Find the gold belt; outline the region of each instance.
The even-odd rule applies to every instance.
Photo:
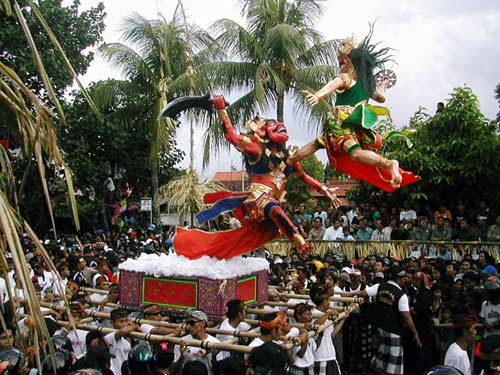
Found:
[[[266,185],[258,183],[251,183],[249,188],[250,194],[247,199],[248,200],[255,200],[261,196],[263,194],[268,194],[274,197],[280,201],[281,203],[284,199],[284,197],[286,193],[286,190],[281,193],[275,189]]]

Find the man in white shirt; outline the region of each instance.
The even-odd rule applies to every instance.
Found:
[[[300,330],[299,339],[299,345],[293,348],[294,358],[293,366],[291,368],[291,373],[298,375],[308,375],[313,373],[314,367],[314,361],[315,359],[314,354],[317,348],[316,341],[313,337],[309,338],[308,335],[308,331],[306,327],[310,327],[312,320],[312,306],[306,303],[300,303],[295,306],[294,311],[294,316],[297,322],[305,325],[306,326]]]
[[[483,285],[484,289],[487,293],[486,301],[483,302],[479,315],[481,319],[485,324],[486,329],[484,333],[484,337],[487,337],[491,335],[500,335],[500,284],[496,281],[486,281]]]
[[[334,220],[334,222],[332,226],[328,227],[325,231],[323,238],[324,241],[332,241],[340,239],[343,235],[343,230],[340,224],[340,220]],[[336,244],[329,244],[329,248],[335,247],[339,247],[339,243],[334,243]]]
[[[357,203],[353,201],[349,201],[350,209],[346,214],[347,217],[349,221],[349,226],[351,226],[353,221],[354,217],[357,217]]]
[[[380,344],[375,355],[372,360],[371,365],[377,370],[387,374],[404,375],[403,362],[403,347],[402,342],[403,326],[403,322],[408,326],[411,331],[418,346],[422,346],[410,313],[408,296],[403,292],[402,287],[407,281],[406,271],[398,267],[393,267],[390,272],[391,277],[391,281],[385,283],[377,284],[360,291],[350,292],[348,296],[375,297],[373,316],[373,324],[376,328],[380,339]]]
[[[384,231],[384,226],[383,228],[382,220],[378,219],[379,220],[375,220],[374,224],[375,228],[372,232],[371,236],[371,240],[376,241],[386,241],[390,240],[390,232],[389,234],[389,238],[387,235],[387,231]]]
[[[147,334],[166,335],[173,333],[177,330],[176,329],[154,324],[142,323],[139,328],[140,331]],[[162,318],[160,306],[152,304],[145,308],[143,312],[144,319],[152,321],[161,322]]]
[[[181,360],[183,364],[195,360],[197,360],[205,364],[209,375],[214,375],[214,371],[213,362],[222,360],[222,353],[214,351],[208,351],[199,347],[187,346],[185,351],[181,351],[180,345],[176,345],[174,349],[174,362]],[[194,339],[218,343],[221,342],[214,337],[206,333],[206,329],[208,322],[208,318],[205,312],[198,310],[191,310],[187,312],[186,323],[190,334],[183,336],[182,339]],[[181,334],[180,330],[176,333]]]
[[[316,351],[314,353],[314,375],[327,374],[337,375],[340,374],[340,368],[338,363],[334,339],[338,334],[344,325],[345,319],[348,315],[345,315],[335,326],[331,325],[315,336],[317,347]],[[316,306],[316,308],[312,310],[312,313],[323,313],[323,315],[314,322],[316,325],[320,326],[326,322],[328,318],[332,318],[338,314],[336,310],[330,309],[329,298],[331,294],[324,288],[320,287],[312,298]]]
[[[318,204],[316,208],[316,210],[313,215],[313,218],[318,217],[320,217],[322,220],[322,224],[324,228],[324,225],[328,216],[326,212],[325,212],[320,204]]]
[[[273,342],[281,345],[279,338],[281,333],[281,329],[287,322],[287,316],[285,311],[281,311],[262,315],[259,323],[260,327],[260,337],[255,338],[248,346],[251,347],[257,347],[262,345],[267,342]]]
[[[410,222],[416,223],[417,220],[417,216],[416,211],[411,208],[408,201],[405,201],[403,205],[403,210],[400,211],[400,215],[399,220],[401,221]]]
[[[453,321],[454,333],[457,338],[449,347],[445,355],[444,364],[455,368],[461,371],[465,375],[472,375],[472,371],[469,357],[468,356],[467,351],[474,342],[476,334],[476,319],[474,315],[459,314],[453,317]]]
[[[250,330],[251,326],[245,322],[246,316],[245,306],[242,300],[234,299],[227,302],[226,307],[227,308],[226,315],[226,319],[224,319],[220,325],[219,329],[233,332],[237,331],[246,332]],[[223,342],[233,338],[233,335],[217,334],[216,337],[220,342]],[[224,359],[230,357],[230,352],[226,351],[222,351],[222,356]]]

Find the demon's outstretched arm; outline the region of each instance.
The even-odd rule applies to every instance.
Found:
[[[257,157],[260,155],[262,147],[259,141],[248,136],[236,133],[234,129],[230,119],[225,109],[226,107],[226,103],[223,96],[214,96],[212,100],[214,107],[218,112],[219,118],[223,125],[226,139],[228,141],[237,148],[237,150],[249,156],[253,157]]]
[[[340,207],[341,201],[337,197],[335,192],[338,188],[330,188],[318,181],[312,177],[305,173],[300,163],[296,162],[294,165],[294,169],[298,174],[301,179],[309,186],[319,192],[323,194],[330,199],[334,207],[336,208]]]

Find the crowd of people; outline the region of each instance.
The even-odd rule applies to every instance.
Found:
[[[136,258],[144,253],[172,253],[171,228],[161,230],[154,225],[136,226],[110,233],[100,229],[91,234],[61,236],[58,240],[44,239],[44,246],[57,269],[57,275],[48,268],[46,259],[27,234],[20,235],[33,284],[42,303],[42,312],[56,349],[57,361],[53,364],[48,356],[41,362],[45,372],[56,366],[60,374],[133,374],[146,373],[191,374],[243,374],[248,371],[260,374],[355,374],[366,373],[419,374],[438,365],[452,366],[467,374],[498,374],[500,335],[500,299],[499,264],[486,250],[475,254],[464,253],[454,260],[447,254],[435,257],[421,256],[402,259],[381,253],[347,260],[340,248],[333,248],[322,256],[294,251],[287,256],[274,255],[262,250],[254,252],[253,256],[266,256],[270,263],[270,279],[269,304],[260,307],[269,311],[263,315],[247,316],[242,300],[228,302],[226,319],[221,322],[209,318],[204,311],[193,310],[181,317],[156,305],[149,305],[139,311],[131,311],[119,306],[118,265],[128,258]],[[322,211],[320,204],[310,213],[301,205],[290,211],[290,216],[310,240],[364,239],[473,240],[499,241],[500,221],[482,202],[476,211],[450,210],[443,206],[436,210],[411,208],[406,202],[401,210],[354,203],[344,209]],[[34,325],[26,301],[28,297],[11,258],[7,258],[7,268],[0,282],[0,297],[3,321],[0,334],[0,373],[9,368],[9,374],[36,372],[36,359],[33,339]],[[249,354],[188,346],[191,339],[207,342],[222,342],[233,336],[206,332],[215,327],[225,330],[244,332],[253,328],[246,322],[250,318],[259,320],[260,332],[255,339],[240,338],[241,343],[256,348]],[[92,326],[116,329],[106,334],[99,330],[74,329],[59,323],[68,319],[62,307],[67,302],[75,321],[88,317],[92,311],[108,315],[92,322]],[[185,339],[184,343],[156,342],[131,337],[133,332],[145,334],[173,335]],[[169,320],[180,324],[176,327],[137,322],[137,317],[151,321]],[[224,225],[238,225],[234,216],[220,220]],[[337,297],[362,297],[344,303]],[[463,237],[467,230],[477,233],[477,237]],[[439,237],[446,227],[451,237]],[[386,237],[373,236],[378,231]]]
[[[350,206],[335,209],[330,206],[325,208],[320,204],[310,210],[303,203],[288,210],[290,216],[306,238],[310,240],[336,240],[340,239],[361,240],[386,240],[445,241],[483,241],[496,242],[500,241],[500,215],[495,215],[494,211],[488,207],[484,201],[480,201],[476,208],[467,208],[461,201],[451,210],[441,203],[436,210],[428,206],[422,206],[418,203],[413,206],[406,200],[401,207],[391,207],[386,204],[382,204],[378,206],[374,204],[350,202]]]

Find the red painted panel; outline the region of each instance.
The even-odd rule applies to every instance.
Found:
[[[197,308],[197,281],[174,279],[166,279],[150,277],[143,277],[143,294],[142,303],[154,303],[160,305],[181,308]]]
[[[237,281],[237,298],[247,303],[255,302],[257,298],[256,299],[257,293],[257,276],[252,276],[247,278],[241,279]]]

